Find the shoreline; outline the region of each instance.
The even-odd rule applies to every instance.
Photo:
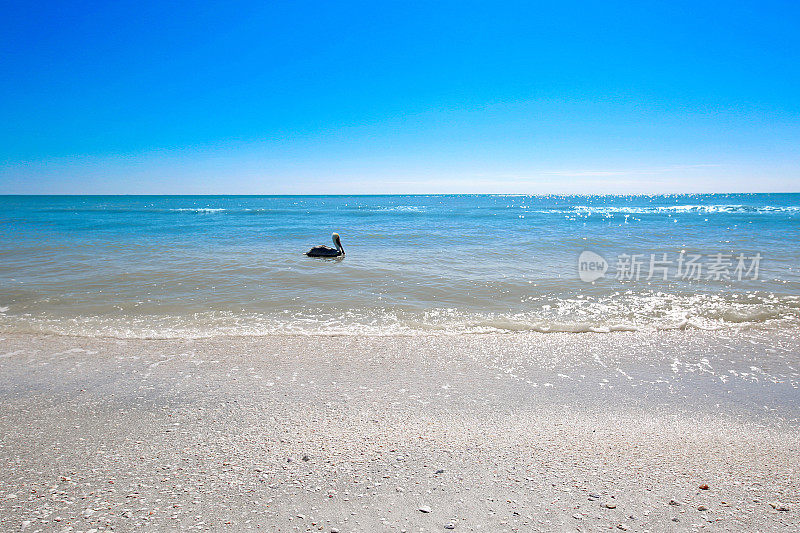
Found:
[[[684,331],[647,334],[490,334],[443,337],[322,337],[292,336],[157,340],[4,335],[0,352],[0,459],[4,465],[0,494],[0,526],[10,530],[112,529],[119,531],[175,529],[297,531],[442,531],[451,523],[456,531],[529,531],[622,529],[633,531],[738,530],[778,530],[800,526],[797,473],[800,469],[799,341],[788,332],[717,334]]]
[[[256,313],[237,316],[233,313],[212,313],[204,317],[204,321],[194,323],[188,316],[166,315],[160,317],[133,315],[125,317],[115,315],[110,322],[97,323],[97,316],[73,317],[50,317],[41,322],[20,322],[18,317],[2,314],[9,309],[0,307],[0,336],[20,336],[39,337],[48,336],[96,339],[143,340],[210,340],[226,338],[315,337],[412,337],[488,335],[634,334],[651,335],[673,332],[697,333],[702,332],[725,335],[757,333],[781,335],[794,330],[800,325],[795,309],[785,316],[776,317],[769,311],[770,318],[763,319],[724,321],[720,323],[703,323],[708,317],[685,318],[668,324],[646,323],[640,324],[625,322],[605,323],[535,320],[530,317],[521,319],[517,316],[493,318],[477,315],[468,320],[464,316],[451,323],[426,323],[422,320],[404,318],[398,321],[396,316],[371,317],[371,321],[346,323],[337,321],[327,322],[333,315],[327,315],[325,321],[313,316],[287,319]],[[191,315],[197,319],[198,312]]]

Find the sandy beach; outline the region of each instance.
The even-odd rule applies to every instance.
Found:
[[[5,336],[0,351],[0,523],[2,530],[145,531],[185,530],[346,531],[692,531],[787,531],[800,526],[797,474],[800,469],[798,341],[789,334],[680,332],[652,334],[550,334],[393,337],[281,337],[180,340],[127,340],[45,336]]]

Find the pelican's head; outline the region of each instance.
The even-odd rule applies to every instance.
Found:
[[[340,237],[338,233],[333,233],[332,235],[332,239],[334,244],[336,248],[342,252],[342,254],[344,254],[344,250],[341,244]]]

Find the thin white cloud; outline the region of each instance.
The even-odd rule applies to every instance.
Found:
[[[705,163],[703,164],[690,164],[642,168],[620,169],[583,169],[561,170],[553,170],[541,171],[541,174],[551,176],[582,177],[632,176],[654,174],[659,174],[702,169],[709,168],[720,167],[720,164],[712,163]]]

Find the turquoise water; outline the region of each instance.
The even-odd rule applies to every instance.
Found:
[[[686,328],[796,327],[800,322],[800,194],[725,194],[664,196],[282,196],[278,197],[142,196],[0,196],[0,331],[131,337],[198,337],[223,334],[264,335],[279,333],[391,334],[474,333],[493,331],[602,331]],[[606,275],[589,284],[579,278],[578,257],[585,249],[600,255],[609,263]],[[340,232],[347,256],[340,260],[311,259],[301,254],[313,245],[328,244],[333,231]],[[681,251],[685,258],[697,254],[703,267],[698,278],[682,279],[676,272]],[[640,255],[640,279],[618,279],[621,254]],[[726,278],[710,275],[708,268],[717,253],[731,259]],[[651,254],[671,262],[665,281],[663,269],[647,280]],[[757,280],[735,272],[740,254],[749,268],[759,253]]]

